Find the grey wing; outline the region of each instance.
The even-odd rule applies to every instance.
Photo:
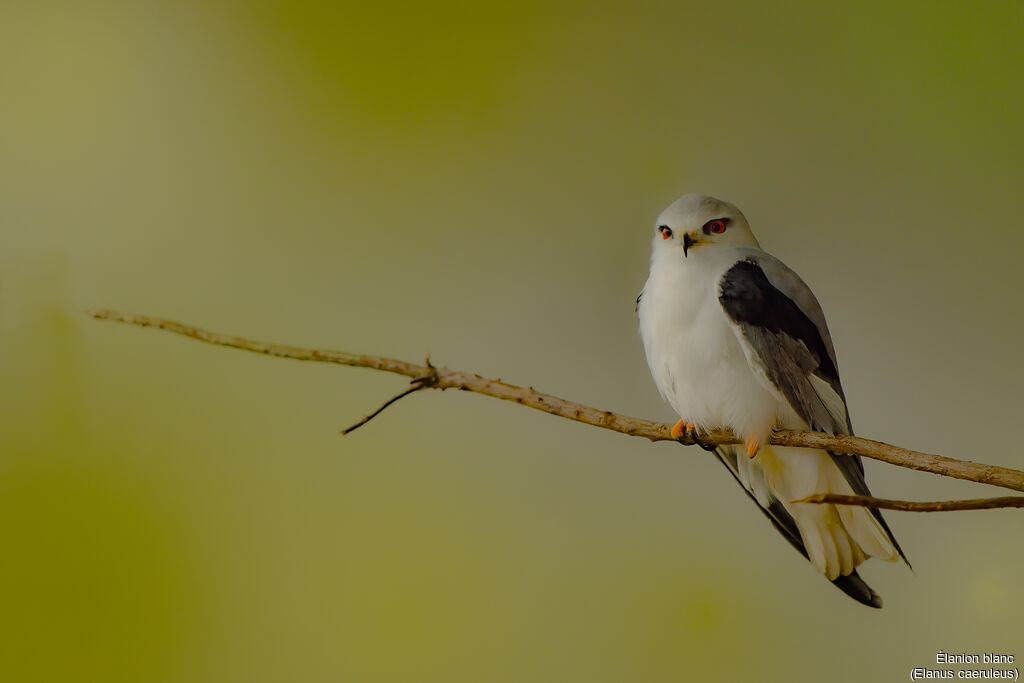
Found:
[[[727,316],[738,329],[749,360],[761,369],[771,384],[786,400],[811,429],[832,433],[852,433],[832,343],[820,306],[808,287],[796,274],[776,259],[760,252],[736,263],[722,277],[719,287],[719,300]]]
[[[749,362],[762,370],[766,378],[810,429],[829,433],[852,434],[848,410],[839,377],[834,349],[821,308],[808,286],[791,270],[775,258],[763,252],[751,250],[746,257],[732,266],[721,279],[719,286],[719,300],[726,314],[737,329]],[[870,496],[860,457],[837,453],[829,454],[855,493]],[[872,508],[872,513],[886,531],[900,555],[906,558],[879,511]]]

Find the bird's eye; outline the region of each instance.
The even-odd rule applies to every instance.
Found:
[[[708,235],[713,234],[719,234],[725,231],[729,221],[728,217],[720,219],[714,219],[704,224],[703,228],[703,232]]]
[[[672,237],[673,233],[672,229],[669,227],[664,225],[659,227],[663,239],[668,239]]]

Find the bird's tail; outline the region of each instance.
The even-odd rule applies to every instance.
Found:
[[[794,519],[811,563],[830,580],[836,581],[843,576],[848,576],[868,557],[876,557],[889,561],[896,561],[902,555],[889,533],[869,509],[863,507],[791,502],[818,493],[850,494],[854,492],[841,471],[826,451],[768,446],[760,451],[758,458],[766,483]]]
[[[752,500],[757,504],[773,525],[794,548],[812,562],[801,531],[790,511],[794,506],[788,503],[793,498],[783,498],[784,494],[769,486],[759,457],[752,460],[733,446],[721,446],[715,450],[718,457]],[[853,568],[848,574],[839,574],[832,582],[852,598],[866,605],[878,608],[882,606],[882,599],[861,578]],[[812,522],[804,520],[802,527],[820,538],[825,537]],[[864,560],[865,552],[856,541],[850,542],[850,535],[846,534],[847,546],[859,548],[858,562]],[[769,453],[767,460],[779,467],[776,454]],[[836,535],[832,533],[826,537],[834,544]],[[824,550],[825,540],[820,545]],[[820,556],[825,556],[823,551]]]
[[[877,608],[881,608],[883,604],[881,596],[875,593],[873,589],[865,583],[856,570],[847,575],[842,575],[833,581],[833,583],[851,597],[856,600],[866,605]]]

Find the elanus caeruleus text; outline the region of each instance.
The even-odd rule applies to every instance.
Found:
[[[808,429],[835,434],[853,434],[832,343],[820,305],[807,285],[782,262],[762,250],[743,215],[733,204],[693,193],[677,200],[658,217],[654,227],[650,274],[638,301],[639,322],[648,363],[657,388],[679,417],[672,436],[726,426],[746,442],[743,447],[719,446],[716,455],[787,540],[836,586],[861,603],[880,608],[882,600],[859,576],[856,569],[867,557],[907,560],[878,509],[791,502],[816,493],[869,494],[860,457],[817,450],[776,446],[766,443],[773,428]]]

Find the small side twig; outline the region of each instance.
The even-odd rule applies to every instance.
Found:
[[[409,388],[392,397],[377,409],[353,425],[340,431],[341,435],[346,435],[368,422],[378,415],[395,402],[408,395],[425,388],[432,387],[437,381],[438,377],[436,369],[430,362],[429,352],[426,356],[426,366],[431,372],[411,380]]]
[[[389,406],[402,398],[425,387],[421,385],[414,385],[391,398],[370,414],[364,417],[358,422],[340,432],[342,435],[346,435],[370,421]]]
[[[794,503],[805,503],[851,505],[873,508],[917,512],[930,512],[1008,508],[1024,508],[1024,496],[1011,496],[977,499],[919,502],[876,498],[868,496],[835,494],[816,494],[794,501]]]

